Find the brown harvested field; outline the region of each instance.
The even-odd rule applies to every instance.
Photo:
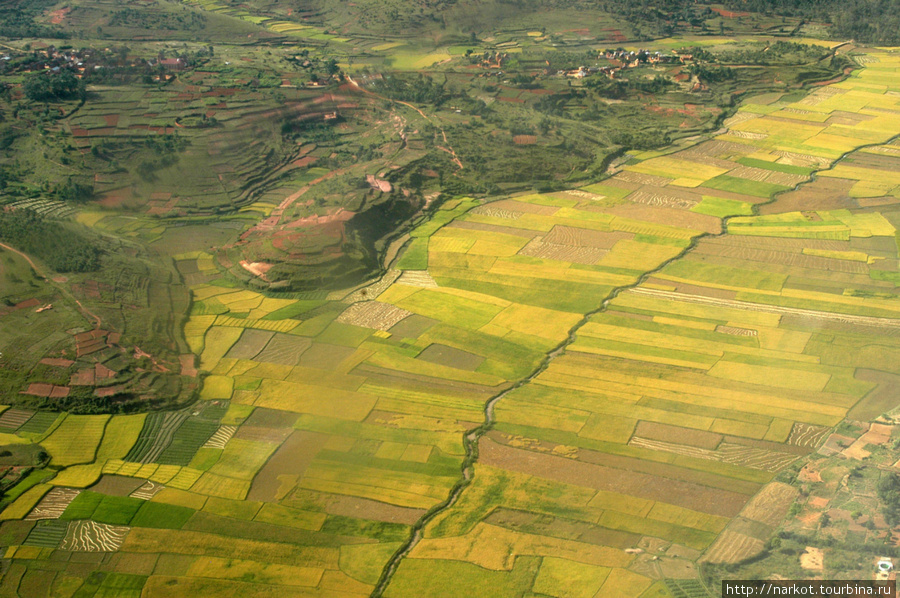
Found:
[[[900,172],[900,157],[890,155],[878,154],[866,152],[855,152],[850,158],[843,161],[842,164],[855,167],[872,169],[874,171],[879,171]],[[873,179],[878,177],[877,172],[873,172]]]
[[[351,347],[313,342],[309,348],[300,355],[299,366],[323,369],[332,369],[338,363],[355,353],[355,349]]]
[[[637,534],[604,528],[582,521],[564,519],[547,515],[498,507],[482,521],[488,524],[533,534],[568,539],[574,539],[591,544],[623,549],[636,546],[642,537]]]
[[[76,363],[72,360],[60,358],[44,358],[40,360],[41,364],[47,365],[55,367],[67,368]]]
[[[94,486],[90,487],[91,491],[113,496],[128,496],[143,485],[145,480],[138,478],[114,475],[103,475],[98,482]]]
[[[40,397],[49,397],[53,390],[54,386],[50,384],[40,383],[31,383],[25,391],[21,393]]]
[[[697,245],[699,247],[709,245],[718,245],[730,247],[745,247],[787,252],[802,253],[803,249],[811,249],[841,251],[847,251],[851,249],[850,245],[847,241],[812,239],[799,239],[768,237],[755,237],[735,235],[702,239]],[[709,249],[705,251],[712,253]]]
[[[157,494],[163,490],[165,486],[159,483],[148,480],[128,496],[132,498],[137,498],[143,500],[150,500]]]
[[[736,516],[748,499],[746,495],[708,487],[697,484],[624,469],[619,469],[515,448],[496,443],[489,439],[483,439],[480,444],[479,461],[484,464],[560,482],[600,490],[614,492],[667,503],[715,515],[730,517]]]
[[[312,344],[312,340],[308,338],[280,333],[276,333],[261,352],[255,357],[255,361],[294,366],[298,364],[301,357]]]
[[[393,370],[376,366],[363,362],[353,369],[349,374],[369,377],[370,382],[388,387],[405,388],[410,386],[423,388],[422,392],[433,394],[446,393],[452,396],[465,396],[474,400],[484,399],[496,393],[499,388],[508,387],[506,383],[496,386],[486,386],[470,383],[456,381]]]
[[[753,167],[743,166],[739,166],[729,171],[728,176],[760,182],[767,180],[774,171]]]
[[[262,407],[255,409],[243,425],[256,427],[269,428],[291,428],[298,418],[298,414]]]
[[[247,496],[247,500],[256,501],[275,501],[284,498],[293,488],[328,439],[328,435],[305,431],[294,431],[280,447],[275,451],[255,477]]]
[[[517,201],[514,199],[504,199],[487,204],[488,206],[499,209],[517,212],[551,216],[557,212],[560,208],[553,206],[548,206]]]
[[[689,149],[679,153],[679,157],[686,157],[695,154],[706,157],[723,158],[725,159],[736,158],[756,152],[756,147],[746,144],[733,142],[722,140],[711,140],[699,144]]]
[[[741,517],[757,521],[773,528],[779,525],[798,496],[800,491],[790,485],[779,482],[770,482],[759,493],[748,502],[741,513]]]
[[[760,215],[776,214],[793,211],[847,209],[853,209],[858,207],[849,194],[850,189],[856,182],[852,180],[829,177],[820,177],[796,190],[779,195],[775,202],[760,206]]]
[[[393,326],[388,330],[391,334],[399,336],[403,338],[416,338],[433,326],[439,321],[417,314],[413,314]]]
[[[766,202],[768,199],[749,195],[717,189],[700,186],[700,187],[693,188],[693,192],[702,195],[734,200],[752,204],[758,204]]]
[[[50,519],[58,519],[69,505],[82,491],[78,489],[57,487],[49,491],[31,511],[26,518],[27,520]]]
[[[609,181],[613,184],[620,182],[642,185],[649,185],[657,187],[663,187],[675,180],[669,178],[625,170],[612,177]]]
[[[590,265],[594,264],[609,252],[608,250],[586,247],[582,247],[549,243],[543,241],[539,238],[535,238],[518,251],[517,255],[529,256],[543,259]]]
[[[702,199],[687,193],[672,193],[665,190],[652,187],[644,187],[627,196],[627,200],[635,203],[658,207],[674,208],[688,210],[696,206]]]
[[[766,182],[789,187],[793,187],[808,180],[808,176],[777,172],[773,172],[766,180]]]
[[[425,288],[438,288],[438,284],[427,270],[404,270],[398,278],[398,283]],[[390,329],[393,330],[403,323],[402,321]],[[404,321],[409,319],[408,317]]]
[[[286,440],[292,433],[292,428],[274,428],[268,427],[250,426],[243,424],[238,428],[233,437],[237,439],[269,443],[280,443]]]
[[[455,220],[446,226],[449,228],[455,228],[469,230],[475,230],[487,232],[492,232],[528,238],[533,238],[541,235],[541,231],[528,230],[519,228],[461,220]]]
[[[723,438],[722,435],[699,430],[694,430],[655,422],[639,421],[635,431],[635,436],[712,450],[716,449]]]
[[[104,524],[88,520],[71,522],[65,538],[59,547],[63,550],[78,552],[113,552],[119,549],[125,540],[130,530],[129,527]]]
[[[678,282],[674,284],[676,292],[687,294],[693,294],[716,298],[733,299],[737,296],[737,292],[725,289],[718,289],[710,287],[706,287],[685,283]]]
[[[887,206],[900,203],[900,199],[892,196],[883,196],[885,197],[869,198],[857,198],[856,201],[859,206],[863,208]]]
[[[765,543],[761,540],[726,529],[713,544],[702,558],[702,562],[719,563],[736,563],[742,561],[758,554],[763,550]]]
[[[732,246],[708,244],[701,244],[694,250],[697,255],[712,255],[744,261],[758,262],[825,271],[864,274],[868,274],[868,267],[866,263],[847,260],[829,258],[785,251],[778,251],[770,249],[761,249],[745,246]]]
[[[611,249],[619,240],[629,240],[634,238],[634,234],[626,232],[605,232],[560,225],[556,225],[542,238],[545,243],[602,249]]]
[[[484,362],[485,358],[481,356],[449,346],[437,343],[432,343],[415,358],[428,362],[451,367],[462,370],[473,371]]]
[[[874,115],[857,113],[838,110],[831,112],[831,116],[824,122],[829,125],[832,124],[832,120],[839,121],[840,124],[849,124],[853,125],[870,120],[875,117]]]
[[[399,322],[413,313],[393,305],[376,301],[367,301],[351,305],[337,318],[337,322],[368,328],[386,331]]]
[[[203,446],[203,448],[211,448],[224,449],[228,442],[233,436],[237,430],[237,426],[229,425],[221,425],[218,429]]]
[[[723,334],[727,334],[735,336],[740,336],[755,337],[759,335],[757,330],[721,325],[715,327],[715,331]]]
[[[731,436],[726,435],[723,442],[734,444],[765,450],[796,455],[807,455],[811,452],[809,448],[795,445],[787,445],[782,443],[743,437]]]
[[[728,528],[733,532],[754,538],[766,542],[772,534],[773,528],[763,523],[740,516],[732,521]]]
[[[851,237],[849,244],[849,249],[871,253],[882,254],[886,257],[897,258],[897,245],[894,237],[873,237],[868,238],[860,237]],[[896,272],[896,263],[893,269]]]
[[[682,228],[686,228],[716,234],[721,233],[721,220],[716,217],[674,208],[658,207],[640,204],[623,204],[603,209],[604,213],[627,218]]]
[[[263,350],[274,335],[274,332],[261,330],[249,329],[245,329],[238,340],[225,355],[226,358],[239,359],[252,359]]]
[[[471,214],[484,216],[501,219],[516,220],[522,217],[523,213],[522,211],[514,211],[500,208],[490,204],[475,208],[470,211]]]
[[[748,468],[771,472],[778,472],[797,460],[797,455],[778,451],[772,451],[734,443],[723,442],[716,450],[710,450],[669,442],[645,439],[635,435],[628,443],[632,446],[658,451],[671,453],[701,459],[726,463]]]
[[[363,498],[340,495],[328,495],[324,511],[329,514],[378,521],[411,525],[415,524],[421,516],[425,514],[425,509],[417,509],[397,506]]]
[[[512,138],[515,145],[531,145],[535,144],[537,140],[536,136],[532,135],[517,135]]]
[[[863,421],[868,421],[897,406],[897,390],[900,386],[900,375],[868,369],[858,368],[854,378],[879,385],[871,391],[848,412],[847,418]]]

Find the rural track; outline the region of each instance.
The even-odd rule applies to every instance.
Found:
[[[487,400],[483,409],[484,417],[482,424],[465,432],[463,439],[465,457],[461,465],[460,477],[451,489],[446,499],[429,509],[413,526],[410,538],[402,544],[386,564],[370,598],[381,598],[386,590],[403,559],[414,549],[424,536],[424,528],[438,516],[453,507],[474,478],[474,466],[478,459],[478,445],[481,438],[494,427],[496,420],[494,411],[496,404],[510,393],[533,381],[539,375],[577,339],[577,333],[593,316],[606,311],[610,303],[622,293],[636,290],[650,278],[672,263],[681,259],[693,251],[702,239],[728,235],[728,223],[734,216],[727,216],[721,220],[721,230],[717,233],[701,233],[691,239],[691,243],[678,254],[639,276],[635,282],[614,288],[596,309],[585,313],[582,319],[571,328],[566,339],[545,355],[539,365],[527,376],[518,380],[510,387]],[[758,215],[761,206],[773,203],[783,194],[793,192],[816,181],[818,172],[830,170],[850,155],[863,149],[888,144],[900,138],[898,134],[881,142],[865,144],[846,152],[826,166],[817,169],[805,180],[799,182],[790,188],[773,194],[769,201],[753,205],[752,211],[754,216]],[[889,322],[900,322],[883,318],[872,318],[864,316],[849,316],[841,314],[839,318],[852,321],[858,318],[877,321],[879,326]],[[798,310],[819,315],[824,313],[811,310]],[[678,299],[695,296],[676,294]],[[705,138],[694,145],[705,142],[709,138]],[[759,305],[747,302],[747,306]],[[742,308],[746,302],[739,302]]]
[[[102,325],[102,319],[88,309],[66,289],[61,284],[57,283],[45,274],[28,255],[4,243],[0,242],[0,247],[16,254],[23,258],[40,277],[52,285],[66,297],[71,300],[77,305],[83,316],[90,320],[94,320],[94,328],[99,329]]]
[[[407,102],[386,97],[366,89],[362,87],[354,80],[350,76],[346,76],[346,78],[353,88],[361,92],[385,101],[401,104],[415,111],[422,116],[425,120],[439,129],[446,147],[435,145],[436,148],[450,154],[454,162],[460,170],[464,169],[464,166],[449,142],[444,129],[439,124],[434,122],[419,108],[412,104]]]

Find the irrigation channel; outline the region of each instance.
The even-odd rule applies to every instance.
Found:
[[[613,289],[597,308],[585,314],[583,318],[571,328],[567,338],[548,353],[534,371],[516,382],[509,388],[492,397],[484,405],[484,423],[464,433],[463,441],[465,456],[461,468],[461,475],[445,500],[431,508],[413,525],[411,537],[397,551],[386,564],[370,598],[381,598],[401,562],[423,538],[424,528],[439,515],[453,507],[474,477],[474,465],[478,459],[478,447],[480,439],[493,428],[495,421],[494,409],[497,403],[511,392],[529,383],[539,375],[576,340],[578,331],[595,315],[606,311],[610,303],[623,292],[634,289],[672,263],[682,258],[693,250],[702,239],[709,237],[714,238],[726,235],[729,222],[733,216],[723,218],[720,233],[702,233],[693,238],[690,243],[682,252],[641,275],[635,282]],[[850,155],[865,148],[888,144],[900,138],[899,134],[881,142],[861,145],[843,154],[829,165],[813,172],[808,179],[775,194],[768,201],[753,205],[753,216],[758,215],[759,207],[776,202],[780,195],[798,190],[805,185],[815,182],[819,172],[830,170]]]

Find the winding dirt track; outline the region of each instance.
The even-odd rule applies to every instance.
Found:
[[[28,255],[4,243],[0,243],[0,247],[16,254],[25,259],[35,272],[48,283],[52,285],[65,296],[76,304],[83,315],[88,319],[94,321],[94,327],[98,329],[103,325],[101,318],[86,308],[83,304],[61,285],[57,283],[47,276],[35,263]]]
[[[440,146],[435,147],[450,154],[460,170],[464,168],[463,164],[448,141],[446,134],[443,128],[429,117],[419,108],[407,102],[393,99],[377,94],[362,87],[354,80],[350,77],[346,76],[347,81],[358,91],[385,101],[401,104],[419,113],[425,120],[434,125],[439,129],[446,147]]]

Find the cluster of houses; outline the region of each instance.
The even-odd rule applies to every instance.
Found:
[[[111,66],[122,66],[122,62],[127,62],[126,66],[171,71],[181,71],[188,67],[187,62],[182,58],[164,58],[161,54],[152,60],[136,59],[129,61],[121,52],[108,48],[101,51],[93,49],[59,49],[52,45],[41,47],[39,42],[32,46],[32,53],[18,56],[7,54],[0,55],[0,65],[13,65],[0,68],[24,73],[43,72],[47,71],[57,73],[63,70],[71,71],[79,78],[83,77],[87,69],[96,70]]]
[[[674,52],[670,54],[639,49],[638,51],[628,51],[620,49],[603,51],[600,56],[609,61],[610,65],[598,67],[586,67],[582,66],[576,69],[556,71],[555,75],[580,79],[592,74],[599,73],[606,74],[609,78],[614,79],[617,73],[624,69],[639,67],[643,64],[671,64],[678,63],[685,64],[693,61],[693,55]]]

